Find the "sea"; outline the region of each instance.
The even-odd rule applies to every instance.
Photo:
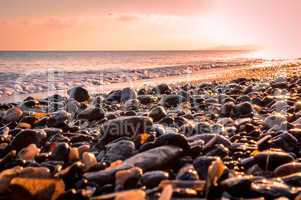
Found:
[[[176,80],[181,76],[185,76],[185,80],[192,74],[200,69],[208,67],[225,66],[221,63],[233,63],[233,61],[239,64],[244,61],[249,59],[250,51],[232,50],[223,51],[221,50],[197,50],[193,51],[0,51],[0,101],[8,97],[24,95],[34,95],[39,92],[43,96],[45,92],[55,92],[62,91],[63,95],[68,88],[75,86],[81,86],[90,90],[99,89],[108,91],[127,86],[137,86],[139,79],[142,84],[153,84],[161,82],[165,82],[169,79]]]
[[[235,59],[243,58],[248,56],[250,51],[230,50],[225,51],[221,50],[196,50],[194,51],[0,51],[0,73],[26,73],[32,70],[43,72],[49,69],[55,69],[63,71],[88,71],[132,69],[151,68],[167,66],[171,66],[191,64],[196,64],[218,60]]]

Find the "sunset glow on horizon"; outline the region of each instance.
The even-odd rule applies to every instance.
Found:
[[[301,11],[301,1],[297,0],[198,0],[167,0],[163,1],[157,0],[150,1],[140,0],[89,0],[85,1],[77,0],[11,0],[0,2],[0,50],[173,50],[206,49],[216,48],[220,49],[237,48],[263,48],[272,53],[287,56],[295,56],[301,52]]]

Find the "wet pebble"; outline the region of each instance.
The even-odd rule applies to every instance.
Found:
[[[14,122],[20,120],[20,119],[22,116],[23,115],[23,111],[19,108],[18,107],[14,107],[12,108],[11,108],[6,111],[4,117],[3,115],[3,120],[7,122]]]
[[[84,119],[92,121],[93,120],[100,120],[104,118],[105,114],[105,113],[101,108],[93,107],[89,107],[91,108],[87,108],[87,109],[80,112],[77,117],[80,119]]]
[[[165,111],[164,107],[160,106],[156,107],[155,107],[152,109],[151,110],[148,115],[148,116],[152,118],[154,122],[156,122],[160,120],[166,116],[167,114],[166,109]]]
[[[10,149],[18,151],[28,146],[29,145],[34,144],[38,147],[42,146],[45,141],[47,135],[45,131],[41,129],[42,130],[32,129],[28,129],[24,130],[21,130],[14,138],[9,145],[9,147]]]
[[[111,163],[118,160],[124,160],[132,156],[135,152],[135,143],[129,140],[121,140],[107,145],[105,154],[104,155],[101,159],[103,162],[107,162]]]
[[[101,139],[101,140],[106,141],[111,141],[120,137],[125,136],[132,137],[149,131],[147,130],[152,127],[153,122],[151,118],[142,116],[129,116],[127,117],[118,117],[120,118],[110,120],[104,123],[102,129],[103,135]]]
[[[152,188],[157,186],[163,180],[165,180],[169,178],[169,174],[166,172],[158,170],[153,170],[155,171],[150,171],[143,174],[141,178],[141,180],[142,184],[149,188]]]
[[[136,99],[137,97],[137,92],[132,88],[123,88],[125,89],[121,90],[121,97],[120,97],[122,102],[125,102],[132,99]]]
[[[87,90],[84,88],[77,86],[79,87],[74,87],[68,90],[68,92],[67,92],[70,98],[72,98],[79,102],[83,102],[89,100],[90,98],[90,96]]]

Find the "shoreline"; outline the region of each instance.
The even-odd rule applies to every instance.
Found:
[[[226,68],[236,66],[243,66],[261,63],[264,61],[257,59],[233,59],[231,60],[220,60],[192,63],[188,64],[170,65],[154,67],[150,67],[146,66],[142,68],[135,68],[135,67],[127,69],[117,68],[96,70],[78,71],[77,70],[71,71],[67,71],[51,68],[42,71],[34,70],[30,70],[25,73],[9,72],[10,73],[2,72],[0,74],[0,96],[11,96],[15,94],[26,94],[43,92],[47,91],[67,89],[73,86],[80,86],[88,88],[101,85],[107,85],[124,82],[130,82],[138,80],[154,79],[156,78],[169,76],[180,76],[184,74],[197,73],[204,69]]]
[[[301,69],[297,69],[301,66],[301,63],[298,58],[297,60],[285,60],[267,61],[260,63],[250,64],[252,65],[244,64],[233,64],[233,61],[227,64],[231,66],[223,67],[219,66],[211,68],[205,68],[203,67],[195,72],[191,71],[192,72],[182,75],[177,75],[182,71],[190,67],[186,65],[167,67],[154,68],[150,70],[157,71],[159,77],[147,78],[143,78],[135,80],[128,79],[126,82],[120,81],[110,83],[101,85],[84,85],[92,94],[107,93],[111,91],[121,89],[125,87],[132,87],[136,89],[145,86],[157,85],[161,83],[173,84],[190,83],[195,83],[215,81],[227,81],[241,77],[248,78],[266,79],[273,78],[278,75],[284,75],[301,74]],[[43,96],[47,96],[55,94],[59,94],[63,96],[67,95],[67,91],[71,84],[67,84],[64,88],[51,91],[38,91],[21,94],[6,96],[0,96],[0,100],[2,103],[15,102],[21,101],[30,96],[37,98],[42,98]],[[164,70],[174,69],[176,75],[170,75],[164,76]],[[128,70],[132,72],[136,70]],[[77,74],[81,72],[73,72]],[[138,70],[144,70],[143,68]]]

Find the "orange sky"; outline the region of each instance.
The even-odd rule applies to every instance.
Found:
[[[259,46],[269,50],[283,54],[292,55],[301,52],[301,0],[163,0],[43,0],[9,0],[0,2],[0,50],[154,50],[203,49],[221,46],[237,46],[246,45]]]

